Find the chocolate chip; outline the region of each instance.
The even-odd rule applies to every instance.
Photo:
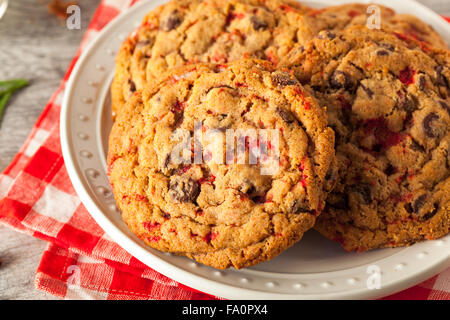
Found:
[[[426,80],[424,76],[420,76],[419,79],[419,89],[423,91],[425,88],[426,84]]]
[[[413,209],[411,204],[409,203],[408,203],[404,205],[405,210],[410,214],[414,213],[413,212]]]
[[[194,202],[197,198],[200,192],[200,188],[198,182],[190,178],[186,178],[177,176],[173,176],[170,178],[169,191],[169,196],[176,202],[184,203],[187,202]]]
[[[337,35],[329,31],[324,31],[320,33],[317,37],[319,39],[328,39],[332,40],[335,39],[336,36]]]
[[[393,45],[386,43],[380,43],[379,46],[384,48],[392,52],[396,51],[395,50],[395,47]]]
[[[251,24],[252,22],[253,29],[257,31],[261,29],[266,30],[268,26],[267,22],[261,20],[256,16],[251,16],[250,19]]]
[[[351,65],[361,73],[364,74],[364,69],[360,67],[354,63],[350,61],[349,64]]]
[[[281,117],[281,119],[287,123],[293,123],[295,120],[295,118],[292,112],[283,108],[279,107],[278,106],[276,110],[277,114]]]
[[[333,124],[329,124],[330,128],[331,127],[335,134],[335,148],[338,144],[339,146],[342,142],[342,136],[335,125]]]
[[[135,47],[140,49],[150,44],[150,41],[148,40],[141,40],[143,41],[139,41],[137,42]]]
[[[366,87],[362,84],[360,84],[361,88],[365,91],[369,98],[372,99],[374,94],[374,93],[370,88]]]
[[[447,103],[441,100],[438,101],[438,102],[444,110],[446,110],[450,117],[450,107],[446,104]]]
[[[429,212],[423,215],[422,219],[424,220],[428,220],[432,218],[437,212],[438,211],[438,207],[436,203],[433,206],[433,207],[432,211]]]
[[[389,56],[390,54],[388,51],[384,50],[380,50],[378,51],[377,52],[377,56]]]
[[[170,214],[165,212],[161,212],[160,214],[163,218],[167,220],[171,218],[171,215]]]
[[[272,82],[278,86],[279,87],[283,88],[283,87],[296,85],[299,83],[297,79],[293,76],[290,74],[286,72],[281,72],[281,71],[272,75]]]
[[[133,94],[136,90],[136,86],[134,82],[130,79],[129,78],[128,83],[130,87],[130,90]]]
[[[397,171],[397,169],[390,164],[389,164],[387,168],[384,170],[386,171],[384,171],[387,176],[390,176],[396,173]]]
[[[334,187],[338,178],[338,169],[331,165],[327,172],[325,178],[324,188],[328,191],[331,191]]]
[[[265,196],[257,195],[252,197],[251,196],[251,200],[255,203],[258,204],[262,204],[266,202],[266,198]]]
[[[330,166],[330,167],[327,172],[325,178],[325,180],[330,180],[334,179],[337,174],[337,173],[333,166]]]
[[[440,133],[437,129],[435,124],[433,124],[441,118],[435,113],[429,113],[424,119],[422,123],[423,129],[427,137],[434,138],[439,137]]]
[[[398,92],[398,106],[403,109],[409,113],[410,113],[416,110],[417,109],[417,105],[416,100],[418,99],[413,96],[408,97],[404,92]]]
[[[177,112],[175,113],[174,114],[174,122],[172,126],[172,129],[176,129],[180,127],[183,122],[184,118],[184,113],[182,112]]]
[[[333,194],[335,195],[331,198],[330,196],[327,200],[327,204],[331,207],[337,209],[343,210],[347,210],[349,209],[348,200],[348,194],[346,193],[341,193],[339,194]]]
[[[245,179],[245,181],[244,181],[239,185],[238,189],[239,191],[248,195],[251,195],[255,193],[256,191],[256,189],[252,182],[248,181],[250,180]]]
[[[168,168],[169,165],[171,160],[171,156],[169,153],[166,157],[165,161],[164,162],[164,168]]]
[[[413,204],[409,203],[405,205],[405,209],[406,209],[408,213],[413,214],[417,216],[422,215],[422,220],[427,220],[431,218],[437,213],[438,209],[438,204],[434,203],[432,208],[431,211],[424,213],[421,212],[425,205],[427,200],[427,195],[423,194],[416,199]]]
[[[383,145],[381,144],[377,144],[373,145],[373,146],[371,150],[372,151],[376,153],[378,153],[382,151],[383,147]]]
[[[347,90],[351,89],[355,86],[354,85],[349,75],[345,72],[338,70],[336,70],[332,75],[330,80],[330,84],[331,88],[336,89],[341,89],[343,88]]]
[[[437,66],[435,69],[437,81],[438,85],[444,86],[448,88],[449,86],[448,80],[446,78],[443,74],[442,72],[443,70],[443,66]]]
[[[427,197],[426,193],[425,195],[424,193],[423,195],[419,196],[410,207],[410,213],[418,214],[421,208],[425,205]]]
[[[411,139],[410,149],[411,149],[418,152],[422,153],[426,152],[425,151],[424,147],[417,143],[416,141],[412,140]]]
[[[361,199],[363,204],[368,204],[372,202],[372,194],[370,185],[365,183],[361,183],[359,184],[354,185],[349,189],[352,191],[356,193],[360,196]]]
[[[447,155],[447,167],[450,168],[450,145],[447,145],[447,151],[446,149]]]
[[[162,24],[161,27],[163,31],[170,31],[176,28],[182,23],[182,19],[180,18],[178,14],[178,10],[174,10],[166,19]]]
[[[425,194],[423,195],[422,195],[416,199],[413,205],[413,211],[417,213],[424,205],[426,201],[427,196]]]
[[[310,210],[310,209],[309,205],[305,202],[297,200],[294,200],[293,204],[291,205],[290,212],[296,214],[304,212],[309,212]]]

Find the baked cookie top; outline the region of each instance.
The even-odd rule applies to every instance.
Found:
[[[346,250],[365,250],[379,247],[400,246],[424,239],[435,239],[448,233],[450,224],[450,88],[450,51],[433,51],[428,55],[419,48],[410,48],[396,37],[377,30],[371,31],[363,27],[352,27],[332,38],[320,35],[305,47],[294,49],[284,63],[293,69],[295,74],[327,109],[329,122],[336,132],[336,150],[339,166],[339,182],[327,201],[327,208],[315,228],[329,238],[340,241]]]
[[[412,40],[420,42],[423,47],[435,47],[441,49],[448,49],[447,45],[443,38],[429,25],[413,15],[405,14],[397,14],[393,9],[377,4],[354,4],[327,7],[323,9],[311,10],[302,17],[303,21],[299,24],[303,30],[299,34],[299,42],[303,43],[315,37],[320,31],[327,30],[332,34],[343,30],[348,27],[358,25],[367,26],[368,24],[375,27],[376,20],[374,15],[379,13],[379,27],[389,33],[393,34],[402,40],[408,41]],[[373,8],[379,8],[375,12]]]
[[[325,112],[290,73],[274,70],[270,62],[259,60],[246,60],[227,64],[198,64],[177,69],[165,80],[133,95],[115,121],[110,137],[108,160],[111,183],[115,197],[124,219],[134,233],[153,248],[186,256],[216,268],[245,267],[270,259],[301,239],[304,232],[313,226],[328,193],[337,179],[334,152],[334,132],[327,125]],[[234,140],[223,139],[230,132],[240,132],[253,131],[259,135],[257,139],[251,136],[237,143],[233,152]],[[249,159],[257,145],[262,154],[255,165]],[[203,157],[198,162],[195,153],[203,149]],[[277,168],[273,171],[261,171],[268,168]],[[236,149],[245,161],[241,162]],[[263,138],[266,129],[267,139]],[[186,148],[179,149],[180,144]]]
[[[139,28],[129,35],[121,47],[117,57],[115,77],[112,86],[112,108],[116,113],[132,93],[143,88],[151,79],[158,78],[171,68],[198,62],[225,63],[239,59],[252,57],[271,60],[275,64],[294,44],[299,30],[298,25],[299,17],[305,8],[295,1],[285,0],[175,0],[161,6],[147,14]]]

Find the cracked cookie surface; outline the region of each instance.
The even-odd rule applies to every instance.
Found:
[[[328,198],[326,208],[315,226],[326,237],[340,242],[345,249],[362,251],[375,248],[403,246],[426,239],[436,239],[449,233],[450,221],[450,60],[449,50],[433,50],[426,54],[418,44],[415,49],[393,36],[377,30],[370,31],[362,27],[352,27],[332,38],[318,37],[304,47],[294,49],[283,64],[292,67],[296,76],[327,110],[329,123],[336,131],[336,153],[339,165],[339,177],[337,185]]]
[[[129,36],[122,45],[117,57],[115,77],[111,88],[113,113],[117,113],[134,91],[142,89],[148,82],[160,77],[171,68],[198,62],[224,63],[243,58],[255,58],[266,59],[276,64],[280,58],[295,44],[299,31],[299,16],[307,9],[295,1],[283,0],[176,0],[161,6],[146,15],[140,27]]]
[[[425,48],[434,47],[440,49],[448,49],[447,45],[445,41],[432,27],[413,15],[405,14],[397,14],[393,9],[380,5],[368,4],[355,4],[338,5],[315,10],[310,10],[300,18],[304,20],[298,25],[303,28],[299,35],[298,42],[302,44],[315,37],[322,31],[329,31],[328,34],[324,33],[321,36],[335,36],[335,33],[356,25],[365,26],[369,25],[374,29],[379,22],[379,27],[386,32],[393,34],[401,40],[407,41],[418,41]],[[376,13],[379,13],[379,19],[374,18]]]
[[[271,259],[301,239],[304,232],[312,228],[329,192],[337,179],[334,151],[334,133],[327,125],[325,112],[291,74],[274,70],[270,62],[260,60],[244,60],[226,65],[216,64],[199,64],[176,69],[164,80],[134,94],[125,105],[123,111],[118,115],[110,136],[108,159],[110,179],[114,194],[124,220],[135,234],[153,248],[189,257],[207,265],[222,269],[232,266],[236,268],[246,267]],[[247,139],[244,144],[245,164],[234,161],[221,164],[217,159],[232,159],[236,156],[216,135],[211,145],[208,136],[195,136],[194,130],[198,121],[202,132],[213,129],[216,134],[223,134],[225,130],[273,130],[278,133],[278,155],[272,151],[276,148],[271,139]],[[184,141],[188,151],[185,159],[195,160],[195,148],[203,146],[203,162],[179,163],[173,152],[180,141],[177,132],[189,133]],[[249,164],[250,146],[257,145],[267,152],[267,157],[262,156],[257,164]],[[278,170],[264,175],[261,170],[271,160],[279,164]]]

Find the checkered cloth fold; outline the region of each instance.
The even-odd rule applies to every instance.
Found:
[[[12,162],[0,176],[0,222],[22,232],[49,242],[38,268],[35,281],[36,288],[63,298],[78,299],[214,299],[214,297],[187,287],[160,274],[137,260],[110,239],[91,217],[76,195],[65,168],[60,145],[59,120],[62,98],[67,80],[78,58],[88,43],[95,39],[99,31],[120,12],[137,2],[130,0],[104,0],[98,8],[86,33],[79,49],[60,86],[47,105],[33,128],[25,143]],[[421,284],[385,299],[450,299],[450,268],[444,272]]]

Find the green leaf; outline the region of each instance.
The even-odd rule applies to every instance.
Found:
[[[27,80],[23,79],[13,79],[15,80],[1,81],[0,82],[0,97],[4,94],[12,91],[13,93],[19,89],[29,84],[29,82]]]
[[[16,80],[0,81],[0,120],[1,120],[4,110],[6,107],[8,101],[15,92],[20,89],[29,84],[30,83],[26,80],[22,79],[14,79]]]
[[[0,96],[0,120],[1,120],[3,113],[4,110],[8,101],[12,95],[12,92],[7,92],[1,95]]]

